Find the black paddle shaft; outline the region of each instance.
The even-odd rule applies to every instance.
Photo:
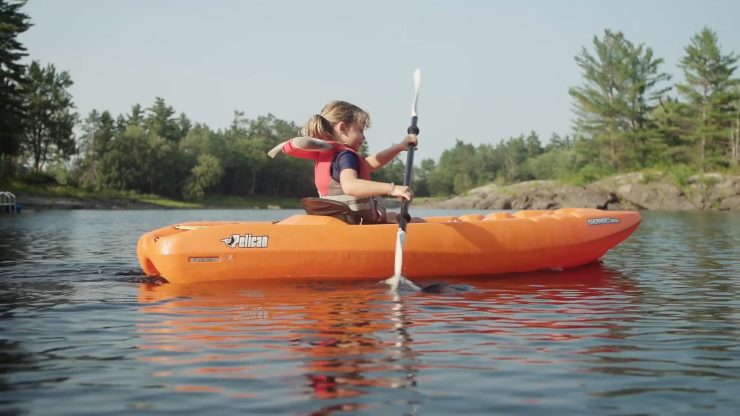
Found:
[[[415,145],[409,143],[407,151],[407,156],[405,176],[404,181],[404,185],[410,187],[412,183],[413,163]],[[398,221],[400,227],[405,233],[407,224],[410,220],[410,216],[408,212],[410,201],[403,199],[401,204],[401,208]],[[418,135],[420,130],[417,126],[418,117],[414,115],[411,119],[411,125],[407,128],[407,133]]]

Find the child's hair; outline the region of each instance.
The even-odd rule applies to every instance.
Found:
[[[358,124],[362,129],[370,127],[370,117],[368,113],[357,106],[344,101],[333,101],[324,106],[320,114],[316,114],[308,120],[301,130],[301,135],[331,141],[335,141],[333,126],[343,121],[347,125]]]

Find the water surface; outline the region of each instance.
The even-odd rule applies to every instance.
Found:
[[[396,298],[374,282],[278,281],[181,286],[145,284],[135,257],[135,243],[141,233],[174,222],[201,220],[277,220],[296,211],[200,210],[192,211],[47,211],[0,217],[0,414],[99,414],[103,413],[252,414],[606,414],[736,414],[740,408],[740,215],[731,213],[644,213],[641,229],[597,264],[570,271],[517,274],[478,279],[454,278],[416,281],[423,285],[442,283],[442,293],[405,293]],[[417,211],[415,215],[438,215],[439,211]]]

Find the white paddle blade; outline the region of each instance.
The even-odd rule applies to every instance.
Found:
[[[400,228],[398,228],[395,249],[394,275],[383,282],[388,284],[393,292],[397,291],[401,278],[402,265],[403,257],[403,249],[405,242],[406,235],[405,231]]]
[[[397,235],[395,251],[394,276],[401,276],[403,257],[403,248],[405,244],[406,235],[405,231],[399,228]]]
[[[399,286],[403,284],[412,289],[417,291],[421,290],[421,288],[406,278],[401,274],[402,270],[403,256],[403,248],[405,244],[406,236],[406,232],[399,228],[397,234],[395,252],[394,275],[383,282],[389,285],[392,292],[397,292]]]
[[[420,69],[417,68],[414,72],[413,76],[414,82],[414,99],[412,103],[411,116],[413,117],[417,116],[417,105],[421,80],[420,79]]]

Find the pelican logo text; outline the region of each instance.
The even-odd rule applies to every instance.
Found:
[[[239,235],[241,234],[234,234],[229,237],[220,240],[227,246],[231,248],[267,248],[269,236],[257,236],[249,234]]]
[[[602,217],[600,218],[591,218],[587,219],[587,224],[590,225],[596,225],[613,224],[620,223],[620,218]]]

